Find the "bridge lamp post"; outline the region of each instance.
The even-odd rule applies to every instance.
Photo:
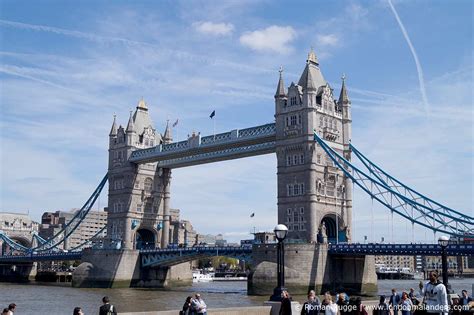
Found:
[[[277,248],[277,285],[274,289],[273,294],[270,298],[270,301],[282,301],[281,294],[285,289],[284,286],[285,286],[284,279],[284,244],[283,242],[286,237],[288,232],[288,228],[282,224],[278,224],[274,229],[275,235],[278,241]]]
[[[448,281],[448,271],[447,254],[446,249],[449,243],[449,238],[446,236],[440,236],[438,240],[438,244],[441,246],[442,252],[442,273],[443,283],[446,287],[447,293],[451,293],[451,289],[449,284]]]

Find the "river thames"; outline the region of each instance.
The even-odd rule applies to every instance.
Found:
[[[26,315],[33,314],[71,314],[74,307],[79,306],[83,308],[85,314],[97,314],[103,296],[107,295],[120,312],[168,310],[180,309],[186,297],[195,292],[200,292],[209,308],[261,305],[269,297],[263,296],[247,296],[246,291],[246,281],[226,282],[195,283],[193,286],[170,290],[125,288],[121,289],[77,289],[64,284],[59,285],[53,284],[41,285],[36,283],[26,284],[20,284],[0,283],[0,305],[2,309],[12,302],[17,304],[17,313]],[[417,289],[419,280],[379,280],[379,294],[389,295],[392,287],[397,288],[399,292],[407,290],[411,287]],[[472,290],[474,279],[452,279],[450,282],[454,291],[459,294],[462,289]],[[301,302],[305,300],[303,296],[295,296],[294,300]]]

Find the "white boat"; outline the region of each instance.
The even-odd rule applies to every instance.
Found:
[[[193,271],[193,281],[194,283],[201,282],[210,282],[214,280],[214,276],[212,273],[208,273],[204,274],[200,271],[198,269],[197,271]]]

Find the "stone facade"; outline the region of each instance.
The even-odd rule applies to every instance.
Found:
[[[352,183],[332,162],[322,149],[314,140],[314,130],[330,144],[332,148],[350,160],[349,144],[351,137],[351,103],[347,95],[344,79],[338,102],[333,98],[333,90],[323,77],[318,60],[311,50],[304,70],[297,84],[293,83],[285,90],[281,72],[275,97],[276,143],[278,187],[278,223],[287,225],[289,229],[288,238],[314,242],[326,235],[329,242],[335,242],[337,234],[340,241],[351,241],[352,202]]]
[[[130,117],[126,129],[121,126],[117,127],[115,117],[109,136],[109,192],[108,209],[109,215],[107,235],[111,242],[118,242],[123,249],[136,249],[139,242],[145,243],[154,247],[159,244],[164,248],[168,245],[170,237],[170,219],[169,194],[171,175],[171,170],[158,168],[156,163],[148,163],[137,165],[128,161],[131,154],[134,150],[152,147],[159,144],[171,142],[171,137],[168,125],[164,135],[157,132],[154,128],[145,102],[141,100],[136,108],[134,114],[130,113]]]
[[[361,255],[351,257],[332,255],[328,255],[327,244],[285,244],[285,286],[291,294],[297,294],[306,295],[309,290],[314,289],[319,295],[328,290],[333,291],[343,290],[349,294],[372,295],[377,294],[377,279],[375,271],[374,257]],[[248,278],[248,294],[267,295],[271,293],[277,282],[276,251],[276,244],[262,244],[254,245],[252,250],[253,266]]]

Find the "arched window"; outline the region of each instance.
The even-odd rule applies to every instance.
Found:
[[[319,121],[319,126],[322,127],[323,125],[323,118],[321,115]]]
[[[151,192],[153,189],[153,180],[149,177],[145,179],[144,184],[144,190],[147,192]]]

